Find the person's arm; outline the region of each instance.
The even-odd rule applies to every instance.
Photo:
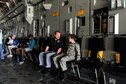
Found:
[[[18,47],[19,46],[19,42],[16,46]]]
[[[34,48],[35,42],[33,39],[30,44],[30,41],[29,44],[30,46],[27,48]]]
[[[9,44],[11,44],[9,45],[13,44],[13,40],[10,40],[6,43]]]
[[[46,46],[45,51],[46,53],[48,51],[49,47],[50,46]]]
[[[76,58],[77,61],[81,59],[80,50],[80,45],[79,44],[75,46],[76,53],[77,59]]]
[[[63,46],[63,42],[64,41],[60,40],[60,46],[57,51],[56,54],[57,54],[61,53]]]
[[[50,40],[51,41],[47,42],[46,49],[45,47],[45,51],[46,53],[49,49],[52,41]]]
[[[17,39],[17,46],[16,44],[17,48],[19,45],[19,41]]]
[[[58,48],[57,52],[55,53],[58,54],[62,51],[62,48]]]

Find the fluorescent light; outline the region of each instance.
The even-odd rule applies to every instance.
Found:
[[[43,5],[46,10],[50,10],[52,6],[52,4],[43,4]]]

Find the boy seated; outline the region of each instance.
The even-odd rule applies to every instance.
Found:
[[[68,37],[69,44],[68,47],[67,51],[61,54],[54,57],[53,59],[55,66],[58,70],[59,74],[58,72],[58,76],[64,75],[63,76],[63,78],[65,78],[67,69],[67,64],[65,64],[69,61],[75,60],[75,59],[79,61],[80,59],[80,46],[77,42],[76,44],[76,36],[74,34],[70,34]],[[77,55],[77,59],[76,57]]]

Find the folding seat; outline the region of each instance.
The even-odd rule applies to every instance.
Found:
[[[90,83],[102,84],[106,84],[105,72],[104,71],[102,67],[103,62],[102,62],[105,49],[104,38],[102,37],[91,37],[90,39],[89,37],[88,44],[88,53],[86,59],[83,63],[83,71],[82,71],[81,69],[81,74],[83,73],[84,69],[85,70],[88,70],[84,72],[84,73],[86,72],[86,75],[82,76],[82,75],[80,75],[80,79],[84,80]],[[91,76],[88,75],[90,74]]]

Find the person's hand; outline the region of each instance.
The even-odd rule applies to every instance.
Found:
[[[78,56],[77,61],[80,61],[82,59],[79,57]]]
[[[76,60],[76,63],[80,62],[81,58],[79,56]]]

